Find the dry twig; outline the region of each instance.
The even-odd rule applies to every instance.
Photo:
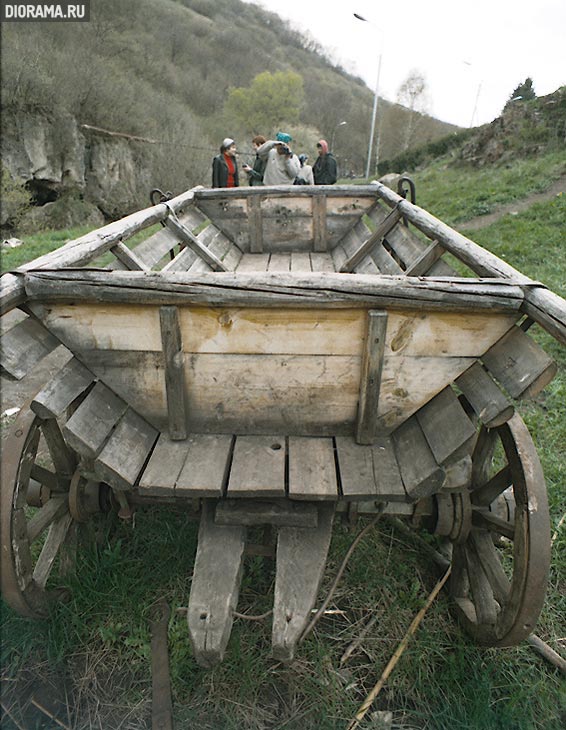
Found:
[[[354,730],[359,724],[364,717],[381,690],[406,648],[411,637],[416,631],[424,616],[431,605],[450,576],[451,570],[450,566],[443,576],[437,583],[432,591],[429,595],[425,604],[414,618],[405,635],[399,644],[394,654],[385,668],[379,680],[360,707],[355,717],[347,726],[347,730]]]

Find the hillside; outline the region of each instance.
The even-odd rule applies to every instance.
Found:
[[[242,153],[250,152],[248,139],[257,132],[270,136],[281,127],[294,134],[296,149],[314,154],[316,140],[322,136],[333,141],[341,168],[361,175],[365,169],[373,93],[361,81],[335,66],[311,37],[294,32],[284,20],[254,5],[235,0],[96,0],[88,23],[6,23],[2,29],[3,168],[8,171],[13,200],[31,193],[35,205],[79,197],[91,206],[72,206],[50,206],[49,216],[34,217],[35,225],[71,225],[89,214],[114,218],[146,204],[152,187],[178,192],[196,184],[209,184],[211,158],[226,134],[237,139]],[[268,130],[243,123],[225,112],[225,103],[232,89],[247,89],[259,72],[300,74],[303,96],[296,119],[282,114]],[[414,130],[411,146],[443,136],[457,128],[384,101],[379,106],[380,157],[392,157],[406,141],[406,128]],[[3,210],[2,226],[17,225],[13,205]]]

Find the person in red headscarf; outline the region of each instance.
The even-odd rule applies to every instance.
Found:
[[[318,157],[313,166],[313,171],[314,181],[316,185],[334,184],[338,176],[336,160],[330,151],[326,140],[321,139],[317,144]]]
[[[214,157],[212,167],[212,188],[239,187],[239,182],[238,169],[236,155],[236,145],[233,139],[229,138],[225,138],[220,147],[220,154]]]

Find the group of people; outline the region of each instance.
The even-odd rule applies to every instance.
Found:
[[[308,156],[304,154],[298,156],[289,148],[293,138],[288,134],[278,131],[275,140],[267,140],[259,134],[251,140],[255,155],[253,165],[243,164],[242,169],[247,176],[247,184],[251,186],[260,185],[321,185],[334,184],[337,179],[337,165],[336,160],[330,151],[327,141],[322,139],[317,143],[318,156],[313,166],[307,164]],[[224,138],[220,148],[220,154],[214,157],[212,167],[212,188],[235,187],[240,186],[236,142],[231,138]]]

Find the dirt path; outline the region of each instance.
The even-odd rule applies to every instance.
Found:
[[[553,183],[547,190],[541,193],[536,193],[511,203],[499,206],[496,210],[491,213],[474,218],[459,225],[460,228],[470,231],[481,229],[486,227],[494,223],[507,214],[513,215],[525,211],[535,203],[548,201],[561,194],[566,194],[566,174]]]

